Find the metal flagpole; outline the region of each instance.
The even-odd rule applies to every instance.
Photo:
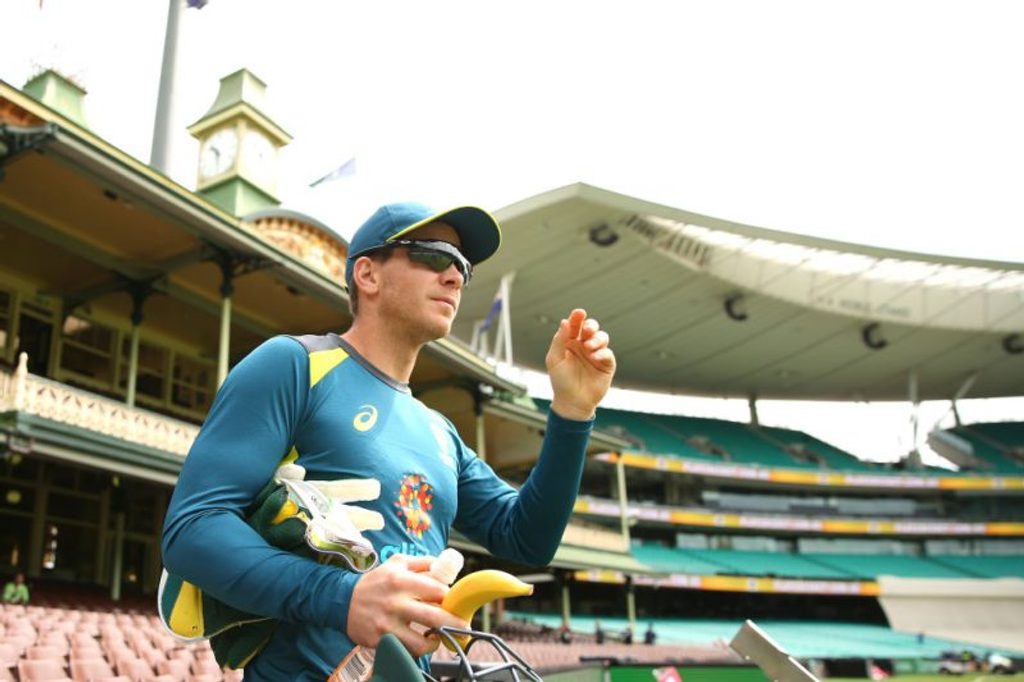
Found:
[[[173,95],[176,67],[176,54],[178,38],[178,27],[182,0],[169,0],[169,4],[160,81],[150,160],[151,167],[165,174],[169,173],[169,164],[170,112]]]

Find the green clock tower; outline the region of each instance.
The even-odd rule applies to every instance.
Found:
[[[200,142],[197,191],[233,215],[240,216],[281,204],[276,196],[278,176],[278,156],[280,148],[292,141],[292,137],[261,111],[267,85],[245,68],[221,78],[218,95],[209,111],[187,130]]]

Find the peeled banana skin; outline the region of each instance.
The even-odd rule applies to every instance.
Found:
[[[485,604],[497,599],[530,595],[533,591],[533,586],[520,580],[507,572],[493,569],[487,569],[470,573],[454,583],[441,603],[442,608],[452,614],[470,623],[477,610]],[[468,637],[457,638],[463,646]],[[446,646],[452,647],[446,642]]]

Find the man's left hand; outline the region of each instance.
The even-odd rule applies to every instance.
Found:
[[[615,355],[609,346],[609,334],[600,330],[600,326],[596,320],[588,318],[584,309],[574,309],[567,319],[562,320],[549,348],[546,358],[546,364],[554,393],[551,408],[562,418],[577,420],[587,420],[593,417],[597,406],[609,389],[616,367]]]

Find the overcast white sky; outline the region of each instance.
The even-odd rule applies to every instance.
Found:
[[[295,140],[281,155],[283,204],[319,218],[346,236],[377,204],[412,197],[439,206],[473,202],[492,209],[577,181],[723,219],[850,242],[954,256],[1022,262],[1024,254],[1024,4],[1017,2],[575,2],[375,2],[211,0],[205,8],[181,11],[171,177],[194,188],[198,145],[184,130],[212,105],[220,77],[245,66],[268,83],[267,111]],[[87,88],[86,113],[93,131],[142,160],[149,158],[168,4],[166,0],[2,0],[6,28],[0,46],[0,78],[17,87],[41,67],[56,66]],[[890,459],[910,448],[908,405],[788,407],[764,401],[762,421],[801,427],[866,457]],[[983,418],[1022,418],[1024,400],[964,404],[964,417],[977,408]],[[308,183],[354,156],[358,171],[352,178],[309,191]],[[710,411],[745,419],[747,408],[718,401],[687,402],[691,415]],[[832,427],[853,415],[877,425],[876,433]],[[925,406],[929,418],[944,413],[948,405]]]

